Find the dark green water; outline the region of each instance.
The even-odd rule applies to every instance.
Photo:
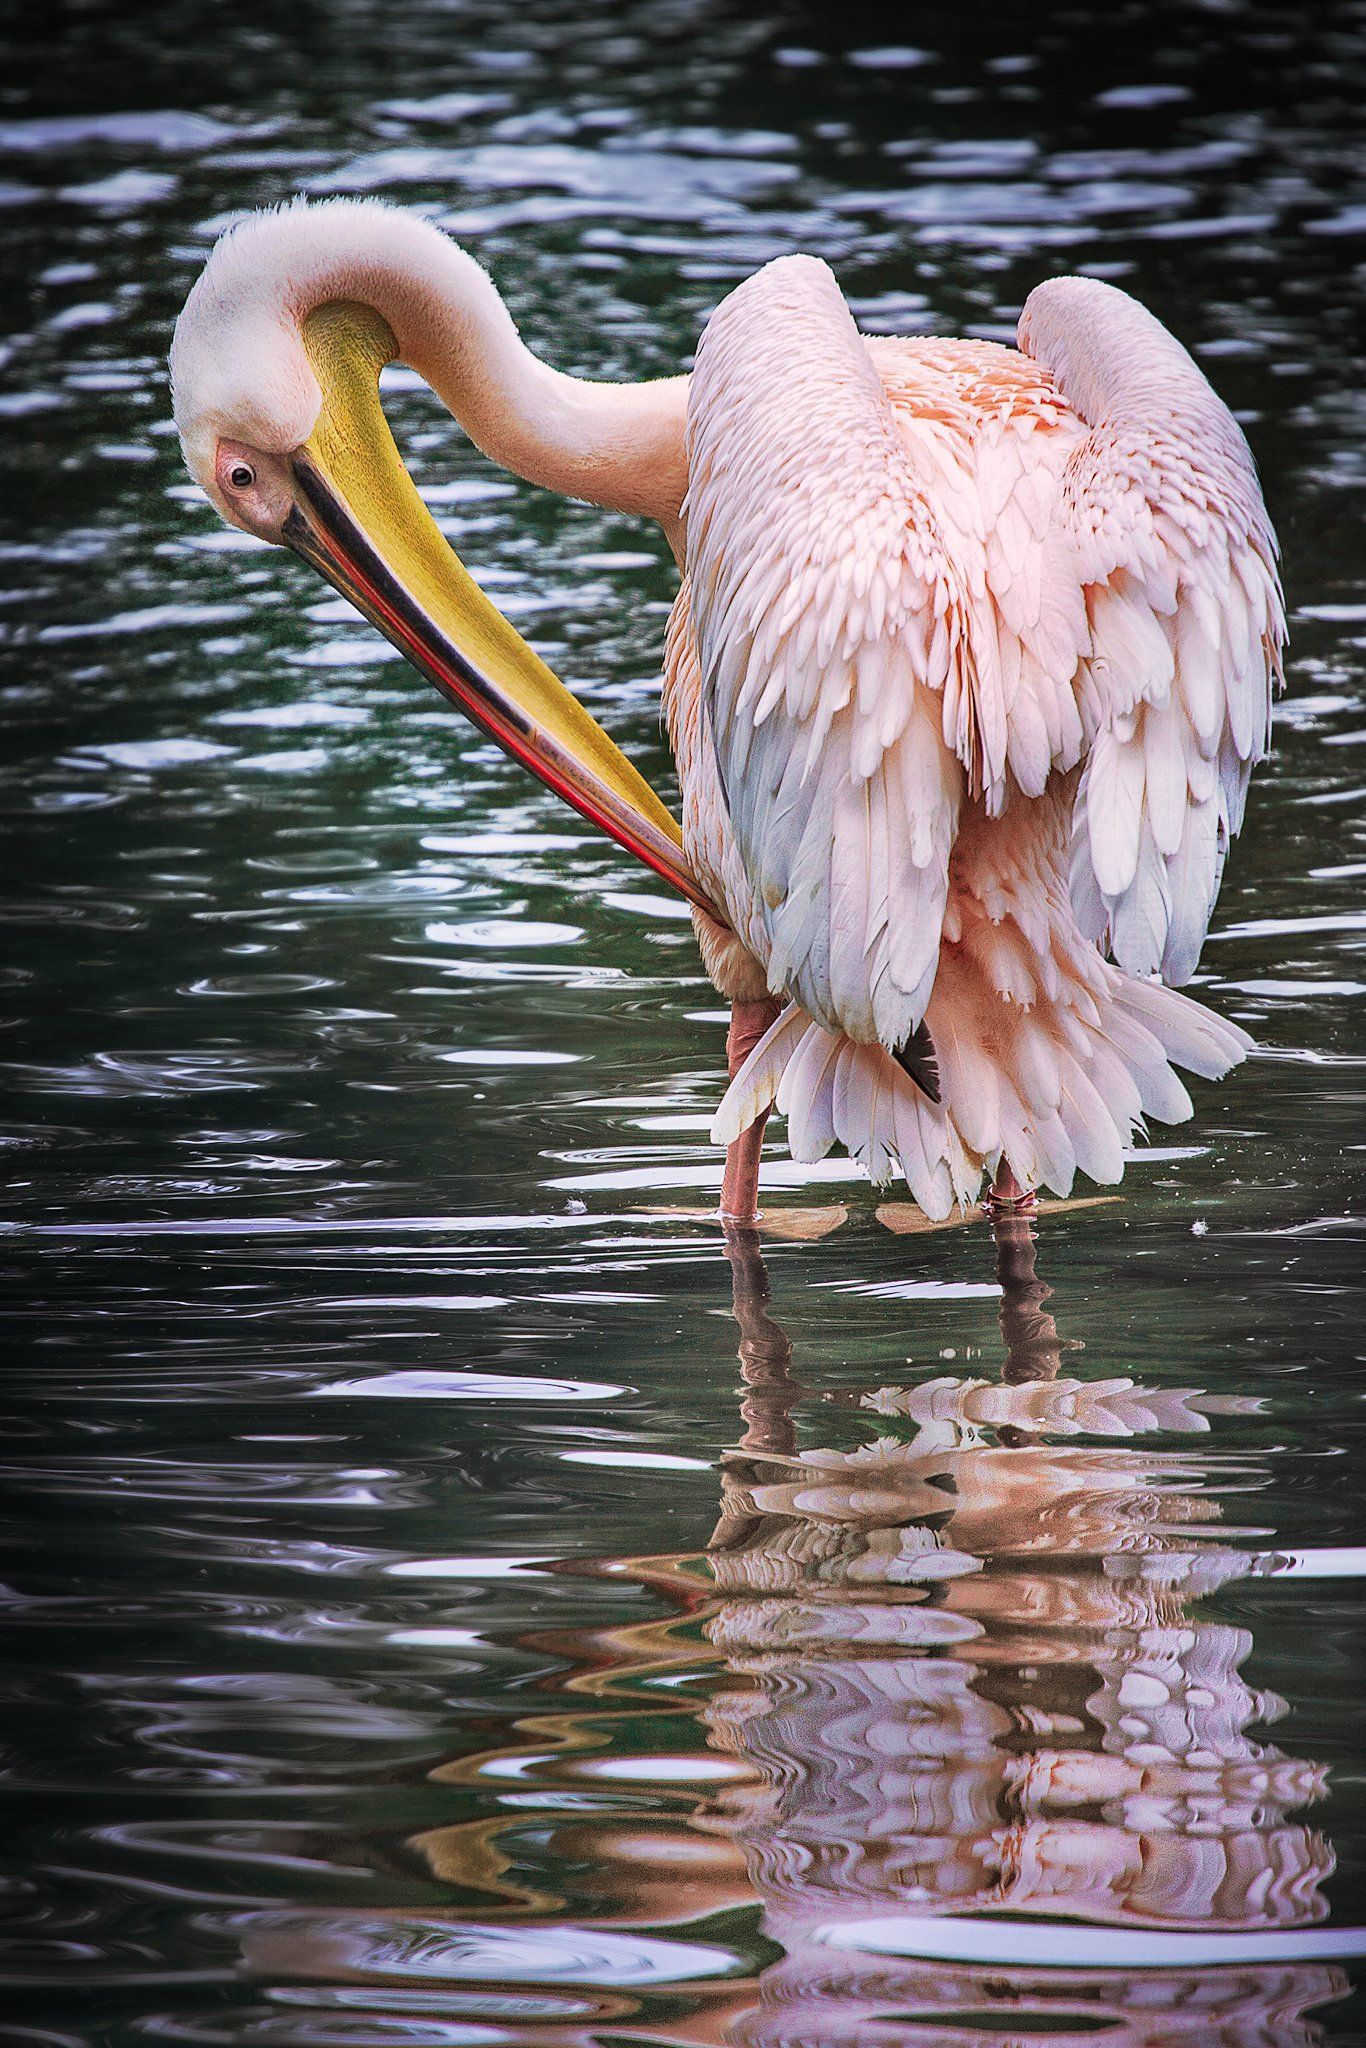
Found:
[[[1360,144],[1366,25],[1360,8],[1090,6],[1048,13],[704,6],[186,6],[139,12],[93,4],[10,14],[0,91],[5,267],[3,610],[5,1420],[5,2030],[14,2042],[376,2048],[667,2043],[1294,2043],[1363,2038],[1352,1988],[1363,1937],[1360,1266],[1363,722]],[[896,1236],[846,1170],[767,1169],[791,1205],[848,1204],[833,1235],[727,1260],[715,1227],[659,1214],[710,1200],[723,1026],[679,908],[461,724],[299,565],[221,531],[179,471],[162,368],[171,322],[219,223],[294,190],[379,193],[429,209],[489,262],[532,341],[567,369],[643,376],[677,368],[718,295],[767,257],[800,247],[827,256],[869,326],[1005,336],[1034,281],[1081,267],[1134,289],[1189,343],[1248,427],[1286,550],[1292,682],[1226,883],[1201,980],[1265,1049],[1131,1167],[1120,1204],[1042,1220],[1036,1245],[969,1226]],[[421,482],[492,593],[666,791],[655,679],[672,572],[653,533],[507,482],[471,453],[421,390],[395,378],[390,411]]]

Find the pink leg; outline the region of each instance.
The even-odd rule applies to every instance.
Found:
[[[719,1208],[723,1218],[751,1227],[758,1221],[757,1201],[762,1142],[768,1112],[764,1113],[728,1147]],[[733,1078],[746,1058],[778,1015],[778,1005],[768,997],[756,1001],[734,1002],[727,1040],[728,1075]]]
[[[1032,1211],[1037,1205],[1037,1197],[1018,1182],[1008,1161],[1002,1156],[993,1182],[983,1205],[989,1215],[999,1210]]]

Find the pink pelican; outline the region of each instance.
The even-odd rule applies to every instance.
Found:
[[[729,1078],[712,1137],[728,1147],[720,1212],[753,1223],[765,1117],[784,1112],[793,1157],[814,1162],[839,1142],[880,1183],[900,1173],[928,1218],[944,1218],[987,1185],[997,1203],[1121,1179],[1124,1149],[1148,1117],[1169,1124],[1193,1114],[1178,1068],[1217,1079],[1247,1054],[1248,1035],[1176,990],[1194,974],[1252,766],[1265,752],[1285,630],[1274,538],[1244,435],[1184,348],[1142,305],[1106,282],[1066,276],[1036,286],[1019,318],[1018,343],[863,336],[825,263],[802,255],[774,260],[731,292],[707,321],[691,376],[613,385],[561,375],[526,348],[486,271],[432,224],[375,202],[332,201],[253,215],[220,239],[179,317],[171,357],[176,419],[189,469],[228,522],[307,558],[427,675],[543,781],[688,897],[708,974],[731,1006]],[[663,526],[683,576],[669,627],[662,696],[682,789],[682,830],[639,774],[470,579],[426,512],[390,438],[376,391],[380,366],[397,359],[426,380],[474,442],[518,477]]]

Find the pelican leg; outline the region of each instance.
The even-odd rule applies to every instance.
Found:
[[[993,1181],[983,1204],[988,1216],[1010,1211],[1032,1213],[1037,1207],[1037,1196],[1019,1183],[1008,1161],[1002,1155]]]
[[[728,1147],[720,1200],[720,1213],[724,1220],[752,1227],[758,1220],[757,1200],[763,1135],[768,1115],[766,1111]],[[733,1001],[727,1040],[728,1076],[732,1078],[779,1013],[779,1005],[768,997],[753,1001]]]

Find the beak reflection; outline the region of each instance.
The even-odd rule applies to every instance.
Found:
[[[726,923],[689,868],[675,819],[615,744],[483,593],[439,531],[402,463],[379,401],[378,371],[398,355],[393,335],[378,315],[360,305],[336,304],[318,309],[305,324],[304,340],[324,398],[315,431],[291,459],[296,495],[282,538],[380,631],[444,695],[561,798],[700,908]]]

